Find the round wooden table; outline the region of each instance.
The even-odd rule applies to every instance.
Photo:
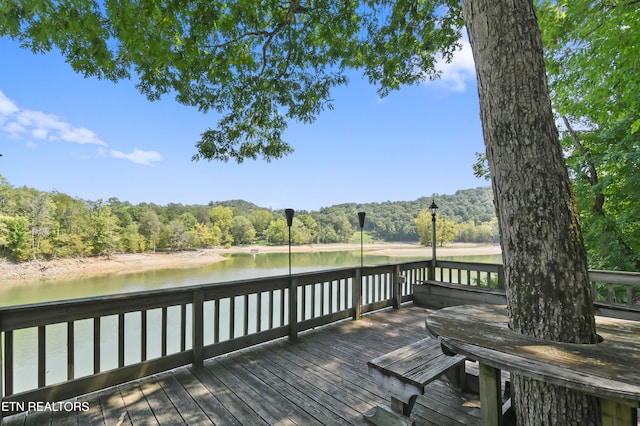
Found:
[[[426,320],[427,329],[441,340],[442,346],[453,353],[464,355],[479,362],[481,410],[484,425],[502,424],[502,414],[500,392],[500,369],[545,382],[566,387],[599,397],[602,405],[603,424],[637,425],[637,409],[640,405],[640,322],[596,316],[596,328],[603,341],[597,344],[571,344],[543,340],[516,333],[509,328],[506,305],[466,305],[441,309],[429,315]]]

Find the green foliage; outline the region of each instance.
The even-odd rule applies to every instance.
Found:
[[[293,151],[282,136],[290,120],[311,123],[321,111],[332,108],[331,89],[347,82],[347,69],[360,69],[371,82],[380,85],[381,96],[406,84],[414,84],[436,76],[435,63],[441,57],[450,60],[458,45],[462,20],[459,1],[448,0],[415,2],[410,0],[332,1],[324,0],[306,3],[296,0],[286,3],[273,0],[258,3],[248,0],[231,2],[213,1],[186,3],[176,0],[138,2],[131,0],[99,2],[84,0],[69,2],[44,2],[40,0],[4,0],[0,6],[0,34],[19,41],[23,47],[39,53],[58,48],[73,68],[84,75],[115,81],[136,76],[139,91],[152,101],[174,92],[178,101],[205,111],[214,110],[223,114],[216,127],[203,132],[193,159],[241,161],[261,157],[267,160],[279,158]]]
[[[27,260],[29,256],[29,221],[24,216],[17,216],[13,217],[0,215],[0,252],[10,259],[17,260]]]
[[[493,217],[491,221],[481,223],[476,225],[473,221],[459,222],[438,214],[436,224],[436,243],[442,246],[453,241],[460,242],[490,243],[499,241],[499,235],[497,223],[497,218]],[[429,209],[425,209],[420,212],[415,220],[417,230],[419,237],[420,244],[430,246],[432,241],[432,216]]]
[[[94,202],[77,199],[56,191],[49,193],[26,188],[13,188],[0,174],[0,192],[10,206],[9,213],[0,213],[0,257],[23,260],[36,256],[59,257],[95,254],[107,254],[118,251],[134,253],[161,250],[187,250],[236,244],[288,244],[288,231],[283,212],[269,210],[241,200],[211,203],[207,206],[170,203],[163,207],[148,202],[135,205],[112,198],[104,202],[100,200]],[[357,214],[361,210],[367,213],[364,230],[365,241],[417,241],[416,216],[432,202],[426,197],[410,202],[393,202],[337,205],[310,212],[296,211],[291,232],[292,244],[359,242],[361,237]],[[438,196],[440,230],[446,230],[445,224],[451,222],[455,241],[477,241],[495,221],[489,188],[476,188]],[[450,241],[451,236],[439,239],[440,245]],[[37,231],[46,228],[47,232]]]
[[[635,206],[640,189],[640,120],[640,103],[638,77],[638,47],[640,43],[640,10],[637,2],[618,2],[596,3],[583,0],[555,2],[545,0],[537,7],[545,44],[546,58],[553,105],[564,123],[563,142],[579,207],[591,267],[610,269],[640,270],[640,211]]]

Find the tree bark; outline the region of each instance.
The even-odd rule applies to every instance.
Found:
[[[596,339],[594,311],[588,278],[587,261],[575,203],[552,111],[547,83],[541,38],[532,0],[463,0],[463,12],[476,66],[482,125],[500,231],[511,329],[521,333],[549,340],[576,343],[594,343]],[[519,425],[576,424],[596,424],[600,423],[599,404],[596,398],[518,376],[514,381],[516,413]]]

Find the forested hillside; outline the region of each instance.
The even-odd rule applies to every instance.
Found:
[[[133,204],[113,198],[106,200],[88,201],[55,191],[47,192],[25,187],[14,187],[0,175],[0,257],[16,260],[125,252],[182,250],[221,246],[256,244],[287,244],[288,232],[283,211],[265,208],[243,200],[212,202],[206,205],[186,205],[172,203],[162,206],[151,203]],[[359,204],[343,204],[322,208],[318,211],[296,211],[292,231],[292,243],[300,244],[348,242],[359,229],[357,212],[364,211],[367,215],[364,229],[368,238],[381,241],[420,241],[430,243],[430,232],[419,232],[422,227],[419,217],[424,216],[433,198],[439,206],[439,242],[458,241],[476,241],[489,242],[497,240],[497,231],[490,187],[456,191],[454,195],[438,195],[407,201]]]

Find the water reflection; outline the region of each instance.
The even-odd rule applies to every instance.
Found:
[[[104,295],[209,283],[215,283],[271,276],[284,275],[288,274],[288,253],[258,253],[256,254],[231,254],[227,260],[199,267],[150,271],[124,274],[110,274],[102,276],[72,280],[40,281],[7,288],[0,288],[0,298],[2,306],[6,306]],[[360,251],[339,251],[333,252],[292,253],[292,274],[344,267],[360,266]],[[420,260],[425,257],[393,257],[364,254],[364,265],[375,265]],[[442,257],[441,260],[460,260],[472,262],[500,263],[502,258],[498,255],[480,256]]]

